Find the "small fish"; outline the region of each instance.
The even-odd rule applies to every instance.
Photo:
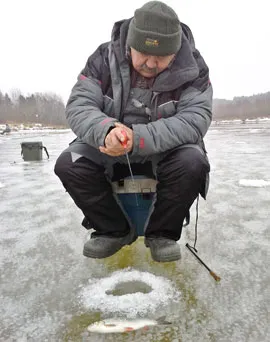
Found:
[[[162,317],[156,320],[148,319],[120,320],[122,319],[106,319],[102,321],[96,322],[92,324],[87,328],[89,332],[102,333],[120,333],[129,332],[141,329],[147,330],[150,326],[154,326],[160,324],[172,324],[169,322],[165,321],[165,317]]]

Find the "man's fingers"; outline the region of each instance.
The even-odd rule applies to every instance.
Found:
[[[118,130],[114,129],[107,135],[107,136],[105,140],[105,146],[108,148],[119,148],[121,142],[116,131]]]
[[[118,147],[116,148],[120,147],[121,143],[120,139],[116,133],[116,131],[114,135],[112,135],[111,140],[111,145],[114,147]]]
[[[124,155],[125,153],[126,152],[114,151],[108,148],[105,148],[101,146],[100,145],[99,150],[100,152],[108,155],[111,156],[115,157]]]
[[[127,127],[123,125],[124,126],[119,127],[114,129],[114,132],[118,139],[121,143],[126,142],[129,140],[130,140],[130,138],[129,134],[128,129]]]
[[[119,142],[124,142],[126,138],[126,136],[122,133],[123,129],[115,129],[115,134]]]

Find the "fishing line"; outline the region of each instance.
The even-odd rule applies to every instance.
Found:
[[[222,279],[221,278],[207,266],[197,254],[198,252],[196,248],[197,239],[198,233],[198,221],[199,213],[198,215],[199,209],[199,194],[197,198],[196,209],[196,213],[195,232],[195,236],[194,243],[193,247],[186,243],[186,246],[188,249],[197,259],[209,272],[212,277],[218,282]]]

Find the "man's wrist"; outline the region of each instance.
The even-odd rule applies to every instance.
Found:
[[[105,135],[103,145],[104,146],[106,147],[105,141],[107,136],[115,127],[114,124],[112,127],[111,125]]]

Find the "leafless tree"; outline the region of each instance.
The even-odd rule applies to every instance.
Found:
[[[60,97],[53,93],[37,93],[26,96],[22,95],[20,91],[17,89],[12,91],[11,95],[0,93],[0,123],[7,123],[5,122],[20,124],[32,124],[39,123],[50,126],[61,126],[68,127],[65,115],[65,106],[63,101]]]

